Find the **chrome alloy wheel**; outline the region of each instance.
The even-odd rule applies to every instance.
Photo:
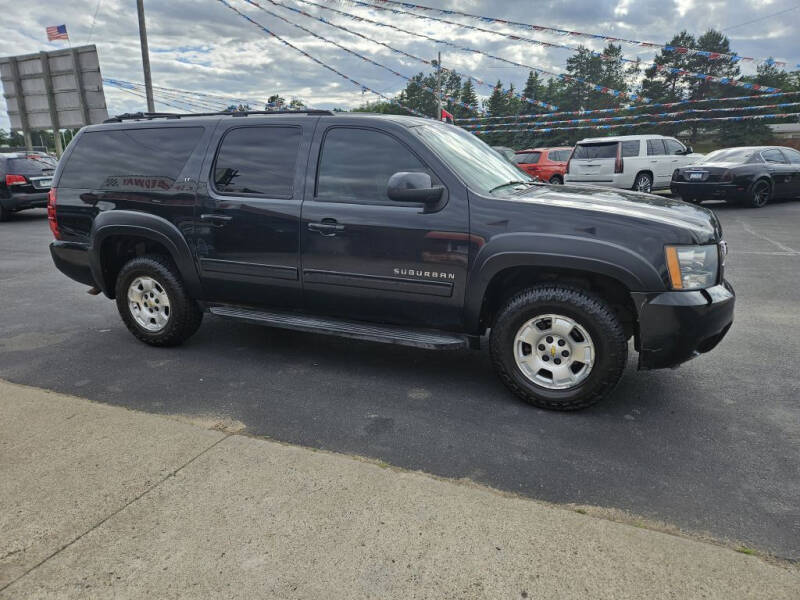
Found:
[[[170,300],[164,287],[156,280],[148,276],[141,276],[135,278],[128,288],[127,298],[130,312],[137,324],[149,332],[159,332],[167,325],[170,315]]]
[[[635,187],[637,191],[645,193],[650,193],[652,189],[652,184],[649,178],[644,175],[642,175],[637,178]]]
[[[595,346],[587,331],[572,318],[561,315],[548,314],[537,316],[524,323],[515,336],[514,345],[514,355],[517,366],[528,379],[538,385],[551,390],[563,390],[577,386],[589,376],[595,360]]]

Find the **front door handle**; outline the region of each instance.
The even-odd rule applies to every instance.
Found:
[[[226,223],[232,221],[232,216],[213,213],[208,214],[201,214],[200,218],[204,221],[208,221],[222,223]]]
[[[334,219],[324,219],[320,222],[309,222],[307,226],[308,230],[318,232],[322,235],[327,236],[333,236],[345,229],[343,225],[338,224]]]

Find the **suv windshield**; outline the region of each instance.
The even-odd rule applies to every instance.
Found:
[[[512,182],[533,182],[533,179],[500,156],[486,144],[474,135],[454,126],[419,125],[410,129],[434,152],[472,189],[485,195],[495,190],[512,190],[511,187],[501,187]]]
[[[581,143],[576,146],[572,159],[593,159],[616,158],[618,141],[613,142],[591,143]]]
[[[8,160],[8,171],[19,174],[39,174],[45,171],[51,173],[54,171],[56,164],[54,160],[48,157],[31,156],[24,158],[13,158]]]

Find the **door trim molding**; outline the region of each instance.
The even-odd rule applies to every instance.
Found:
[[[210,276],[223,275],[242,277],[250,277],[255,279],[270,278],[275,279],[292,280],[296,281],[298,278],[298,269],[295,267],[236,261],[205,258],[200,258],[200,266],[203,274],[209,274]]]
[[[452,297],[453,291],[453,283],[396,277],[380,276],[332,271],[303,269],[303,283],[353,287],[398,292],[445,297]]]

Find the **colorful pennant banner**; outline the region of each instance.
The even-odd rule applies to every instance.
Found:
[[[385,95],[364,85],[320,60],[294,45],[268,29],[247,15],[243,13],[231,5],[225,0],[216,0],[237,14],[257,27],[268,35],[274,38],[286,46],[291,48],[316,63],[356,86],[360,88],[363,92],[369,92],[392,104],[396,105],[410,113],[428,119],[432,118],[431,117],[404,105],[396,100]]]
[[[800,113],[777,113],[775,114],[735,116],[727,117],[703,118],[695,118],[666,121],[653,121],[637,123],[628,123],[609,125],[591,125],[543,128],[520,128],[498,129],[485,129],[471,130],[469,132],[477,135],[506,132],[515,133],[529,132],[532,133],[546,133],[557,131],[582,129],[605,130],[645,126],[658,126],[704,122],[737,121],[787,118],[800,116]]]
[[[771,58],[759,58],[740,56],[736,54],[713,52],[684,47],[665,44],[658,44],[650,42],[555,28],[546,26],[525,23],[476,15],[460,11],[434,8],[422,5],[401,2],[394,0],[372,0],[376,3],[390,5],[436,13],[449,16],[460,16],[470,18],[485,23],[505,25],[517,27],[532,31],[543,32],[548,32],[563,36],[609,41],[616,43],[620,42],[639,47],[656,48],[679,54],[684,54],[702,57],[711,60],[726,60],[732,62],[748,62],[761,63],[780,67],[784,67],[788,64],[783,61],[776,61]],[[796,65],[800,69],[800,64]]]
[[[592,55],[607,61],[622,62],[635,65],[639,68],[644,67],[654,67],[658,70],[720,84],[770,92],[779,92],[778,88],[743,82],[732,78],[715,76],[703,73],[668,67],[653,62],[649,63],[643,63],[639,60],[622,57],[609,56],[595,51],[590,51]],[[345,0],[353,4],[391,12],[397,14],[404,14],[420,19],[444,23],[464,28],[507,38],[517,41],[521,41],[545,47],[568,49],[574,51],[579,51],[578,47],[560,44],[556,44],[534,39],[510,34],[439,18],[422,15],[402,10],[389,8],[355,0]],[[383,0],[373,0],[379,3]]]

